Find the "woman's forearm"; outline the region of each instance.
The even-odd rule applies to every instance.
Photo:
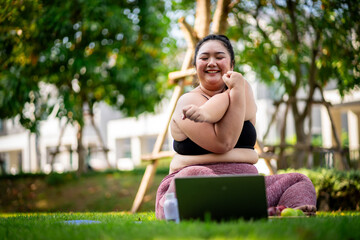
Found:
[[[193,121],[198,122],[202,122],[215,123],[221,120],[228,108],[229,104],[229,90],[222,93],[217,94],[213,96],[201,106],[197,106],[193,104],[185,106],[182,110],[183,114],[183,119],[187,118]]]
[[[215,154],[213,153],[201,155],[181,155],[177,154],[174,156],[170,165],[170,173],[171,173],[187,166],[195,165],[200,164],[208,164],[225,162],[246,163],[253,164],[257,163],[258,159],[258,155],[256,151],[252,149],[240,148],[236,148],[223,154]]]
[[[242,75],[238,73],[232,73],[230,77],[226,81],[232,81],[236,82],[235,87],[229,87],[230,90],[229,95],[229,106],[226,113],[222,119],[214,125],[214,130],[216,135],[218,139],[222,144],[224,149],[223,149],[222,153],[229,151],[231,149],[233,149],[239,137],[242,130],[243,124],[245,117],[246,109],[245,86],[245,79],[243,79]]]
[[[205,121],[211,123],[215,123],[219,121],[223,117],[227,110],[229,105],[229,91],[228,91],[218,94],[217,94],[209,99],[206,103],[201,106],[200,107],[201,111],[203,111],[206,115]]]

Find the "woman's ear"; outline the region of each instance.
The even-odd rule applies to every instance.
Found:
[[[231,71],[235,70],[234,69],[234,60],[231,64]]]

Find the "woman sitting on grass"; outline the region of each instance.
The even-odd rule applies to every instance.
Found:
[[[175,109],[171,123],[171,133],[174,139],[174,149],[177,153],[170,164],[170,174],[163,179],[157,191],[156,204],[156,216],[160,219],[164,218],[163,206],[165,199],[165,194],[169,192],[175,192],[174,178],[189,176],[212,176],[234,174],[259,174],[254,164],[258,161],[258,156],[254,148],[256,141],[256,134],[255,125],[257,109],[251,87],[241,74],[233,71],[234,65],[234,53],[229,39],[222,35],[209,35],[198,43],[195,50],[194,63],[199,81],[199,86],[180,98]],[[269,207],[283,206],[301,209],[308,215],[314,215],[316,211],[316,193],[312,182],[305,175],[297,173],[287,173],[289,174],[274,175],[265,177],[267,200]]]

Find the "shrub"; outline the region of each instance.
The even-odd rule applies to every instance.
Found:
[[[61,184],[63,184],[67,182],[72,180],[77,179],[77,177],[76,172],[72,172],[60,173],[53,172],[46,176],[46,183],[51,186],[57,186]]]
[[[308,176],[313,183],[317,194],[317,206],[318,210],[324,211],[335,210],[360,210],[360,171],[358,170],[343,171],[332,169],[319,168],[314,170],[306,169],[302,169],[294,170],[296,169],[279,170],[279,173],[294,172],[298,172]]]

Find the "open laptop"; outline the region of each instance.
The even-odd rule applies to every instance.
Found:
[[[242,218],[247,220],[254,219],[267,218],[267,204],[264,175],[226,175],[224,176],[197,176],[178,178],[175,179],[176,194],[178,201],[179,212],[181,220],[193,219],[206,220],[232,220]]]

